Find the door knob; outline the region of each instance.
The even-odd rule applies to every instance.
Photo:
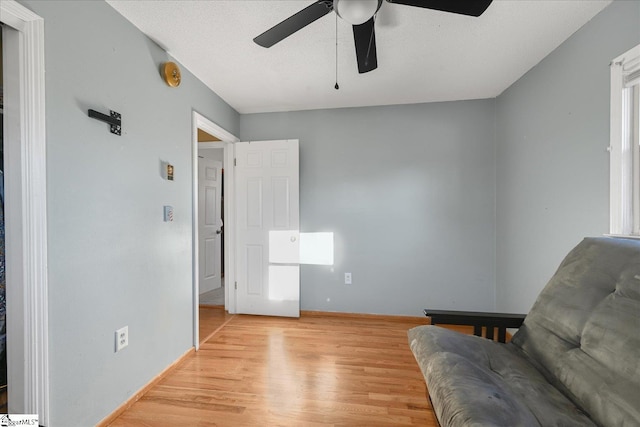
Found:
[[[216,230],[216,234],[218,235],[221,234],[221,229],[217,229],[219,230]]]
[[[295,236],[291,236],[290,240],[292,243],[296,241],[296,237]]]

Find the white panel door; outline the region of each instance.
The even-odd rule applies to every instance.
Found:
[[[237,280],[236,307],[238,313],[294,317],[299,317],[299,299],[300,291],[299,268],[299,175],[298,139],[277,141],[243,142],[235,143],[236,159],[237,255]]]
[[[198,194],[199,262],[199,290],[200,294],[219,288],[221,284],[221,239],[222,223],[221,216],[222,162],[204,158],[198,158]]]

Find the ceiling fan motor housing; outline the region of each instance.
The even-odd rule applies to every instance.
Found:
[[[338,16],[353,25],[360,25],[366,22],[374,16],[381,6],[383,0],[334,0],[333,6]]]

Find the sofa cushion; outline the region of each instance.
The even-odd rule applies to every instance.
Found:
[[[600,425],[636,426],[640,424],[640,241],[609,238],[587,238],[569,253],[540,295],[512,341],[543,374],[546,378],[587,412]]]
[[[526,360],[518,348],[509,344],[505,345],[481,338],[461,334],[435,326],[419,326],[408,331],[410,345],[425,378],[437,417],[443,426],[585,426],[595,425],[573,403],[552,386],[538,370]]]

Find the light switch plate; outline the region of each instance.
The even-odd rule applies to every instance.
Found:
[[[174,219],[174,214],[173,207],[171,206],[164,206],[164,221],[167,222],[172,222]]]

